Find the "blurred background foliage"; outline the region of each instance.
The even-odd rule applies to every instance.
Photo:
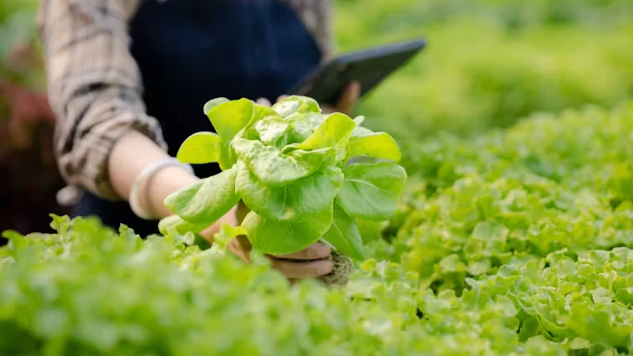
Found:
[[[338,0],[336,21],[339,51],[355,50],[385,43],[422,37],[428,41],[428,47],[408,65],[373,92],[359,108],[374,128],[389,131],[403,141],[416,141],[423,137],[443,132],[465,135],[478,134],[491,127],[506,127],[535,112],[554,112],[593,103],[610,107],[633,94],[633,1],[623,0]]]
[[[428,41],[428,47],[407,66],[388,79],[357,108],[373,129],[389,131],[403,144],[405,163],[412,172],[417,170],[415,157],[407,157],[410,145],[419,145],[425,138],[445,134],[464,136],[478,135],[490,129],[507,127],[534,113],[553,112],[594,104],[610,107],[633,95],[633,0],[335,0],[335,29],[338,51],[343,52],[399,41],[423,37]],[[44,71],[34,21],[38,0],[1,0],[0,5],[0,185],[0,231],[10,228],[23,232],[48,230],[48,213],[64,213],[55,203],[55,193],[63,184],[55,166],[52,154],[53,117],[44,94]]]
[[[0,5],[0,81],[10,81],[21,84],[40,91],[44,88],[44,73],[42,64],[39,56],[32,56],[25,58],[26,52],[33,50],[37,52],[39,48],[35,23],[35,16],[38,4],[38,0],[3,0]]]
[[[64,184],[58,173],[53,154],[52,141],[55,120],[45,94],[45,73],[34,20],[38,1],[34,0],[1,0],[0,5],[0,209],[0,230],[13,229],[21,232],[40,231],[48,231],[50,222],[49,213],[66,213],[55,201],[55,194]]]

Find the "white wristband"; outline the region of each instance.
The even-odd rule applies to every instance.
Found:
[[[168,166],[180,166],[185,168],[189,173],[194,174],[193,168],[190,165],[182,163],[175,158],[167,158],[169,159],[159,160],[152,163],[147,166],[136,179],[132,187],[129,198],[129,204],[133,212],[139,217],[146,220],[150,220],[153,218],[151,214],[142,208],[139,197],[139,192],[145,181],[159,170]]]

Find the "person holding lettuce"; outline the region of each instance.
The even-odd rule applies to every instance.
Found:
[[[327,0],[41,0],[37,19],[46,59],[49,100],[58,118],[55,146],[60,171],[69,184],[58,196],[61,201],[75,206],[73,216],[98,216],[105,226],[116,228],[123,223],[142,236],[157,233],[157,221],[171,214],[162,203],[168,195],[220,171],[218,165],[201,165],[191,169],[173,159],[182,141],[197,131],[214,131],[201,109],[210,98],[223,97],[230,99],[248,98],[269,105],[333,53],[331,29],[331,3]],[[324,259],[331,254],[328,245],[318,243],[302,251],[288,256],[270,256],[273,266],[291,279],[322,276],[332,271],[332,264]],[[349,113],[358,99],[358,85],[350,85],[341,98],[339,107],[327,109]],[[237,207],[201,234],[210,241],[222,223],[238,225]],[[230,250],[246,260],[249,247],[234,239]]]

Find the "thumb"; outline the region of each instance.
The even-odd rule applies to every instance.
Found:
[[[267,99],[263,97],[256,100],[256,103],[260,105],[270,107],[271,105],[270,101]]]
[[[359,82],[353,81],[346,87],[337,105],[339,110],[349,115],[353,110],[357,103],[360,96],[361,89]]]

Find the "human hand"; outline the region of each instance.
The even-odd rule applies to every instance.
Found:
[[[359,82],[352,82],[345,88],[335,107],[325,104],[321,104],[322,111],[327,114],[330,114],[336,112],[340,112],[346,114],[350,117],[360,97],[361,89]]]
[[[291,254],[274,256],[270,255],[265,256],[272,262],[272,268],[280,272],[291,281],[298,279],[320,277],[328,274],[333,271],[333,266],[332,262],[326,259],[331,255],[330,247],[326,244],[318,242],[305,249]],[[229,243],[229,250],[245,262],[250,263],[249,255],[252,248],[249,240],[244,236],[238,236]]]
[[[282,273],[291,281],[298,279],[314,277],[314,278],[329,274],[333,268],[332,262],[326,259],[331,255],[330,247],[323,243],[316,243],[303,250],[287,255],[272,256],[268,255],[266,257],[270,259],[272,264],[272,268]],[[201,232],[200,235],[212,243],[213,237],[219,230],[222,224],[225,223],[235,226],[240,225],[242,221],[248,212],[248,208],[244,204],[239,204],[217,222],[207,229]],[[249,257],[252,246],[250,242],[246,236],[238,236],[229,242],[228,249],[239,258],[245,262],[250,263]]]

